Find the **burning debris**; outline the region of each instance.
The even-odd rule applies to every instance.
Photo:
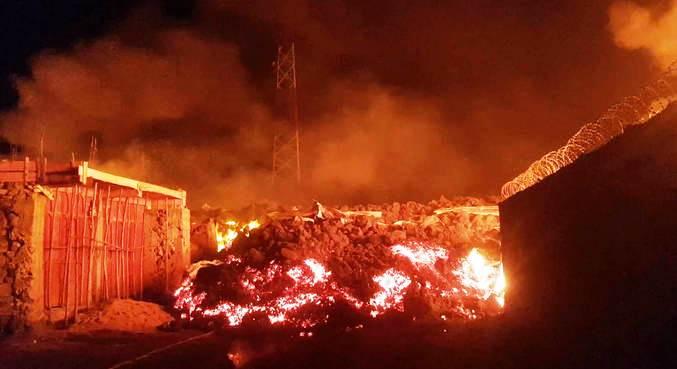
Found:
[[[241,233],[248,237],[250,232],[255,229],[260,227],[261,224],[256,220],[252,220],[244,224],[241,224],[234,220],[227,220],[224,224],[216,228],[215,232],[218,252],[229,249],[232,245],[233,242]]]
[[[261,225],[259,221],[255,219],[258,215],[262,217],[266,214],[258,214],[255,208],[269,209],[273,206],[269,204],[258,204],[242,209],[238,212],[233,212],[218,208],[213,208],[206,203],[202,208],[192,212],[191,216],[193,221],[191,228],[191,253],[196,260],[212,259],[215,258],[217,253],[230,248],[237,237],[241,235],[248,236],[250,231],[257,228]],[[253,219],[253,220],[241,222],[237,219]]]
[[[360,315],[375,317],[391,312],[405,312],[418,315],[432,314],[439,316],[473,319],[498,313],[502,310],[505,284],[500,259],[498,212],[492,201],[466,198],[452,200],[442,199],[425,204],[412,203],[330,208],[317,203],[311,212],[290,211],[270,213],[260,222],[232,222],[232,231],[239,230],[230,247],[220,243],[222,262],[205,266],[188,278],[176,292],[176,308],[182,311],[185,319],[222,319],[226,326],[238,326],[248,321],[307,328],[329,321],[333,309],[346,308]]]

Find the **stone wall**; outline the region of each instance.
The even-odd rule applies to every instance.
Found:
[[[144,291],[151,296],[160,296],[172,291],[180,284],[183,274],[190,262],[190,213],[188,209],[182,208],[170,208],[169,211],[162,209],[154,209],[146,210],[146,224],[145,235],[146,241],[144,249]]]
[[[35,247],[42,244],[42,218],[36,228],[34,222],[35,214],[44,211],[44,198],[38,194],[34,194],[32,188],[13,183],[1,183],[0,188],[0,332],[11,332],[25,328],[31,320],[40,320],[41,310],[35,307],[42,304],[42,247]],[[33,235],[34,231],[39,231],[34,240]]]
[[[48,189],[36,186],[13,183],[0,183],[0,334],[13,332],[27,327],[30,323],[44,320],[48,312],[45,307],[44,242],[46,211],[49,200],[46,195],[52,193]],[[144,289],[162,296],[173,290],[180,282],[186,268],[190,263],[190,214],[188,209],[178,207],[167,210],[146,210],[143,276]],[[99,258],[103,255],[98,252],[92,260],[93,265],[90,302],[102,300],[102,277]],[[96,236],[99,244],[103,243],[104,218],[100,216]],[[52,317],[62,318],[64,315],[62,307],[54,306]],[[82,301],[81,307],[88,305]],[[73,302],[74,296],[69,297]]]

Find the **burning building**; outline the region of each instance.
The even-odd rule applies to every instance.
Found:
[[[511,284],[506,299],[506,316],[531,328],[540,328],[540,342],[551,342],[557,352],[566,346],[570,360],[581,352],[618,364],[646,367],[649,361],[661,368],[670,354],[677,313],[676,267],[677,218],[673,214],[677,206],[677,159],[677,107],[674,103],[645,124],[625,128],[625,132],[598,149],[581,157],[530,187],[511,196],[500,204],[501,229],[505,270]]]
[[[140,298],[147,294],[163,293],[177,286],[186,267],[190,263],[189,230],[189,212],[185,205],[186,193],[100,171],[90,167],[87,162],[49,165],[27,159],[23,161],[0,161],[0,221],[3,233],[0,239],[0,330],[19,328],[30,322],[46,319],[70,321],[82,310],[100,302],[115,298]]]

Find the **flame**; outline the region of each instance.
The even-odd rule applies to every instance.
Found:
[[[483,300],[486,300],[493,296],[498,304],[502,307],[504,304],[504,297],[506,285],[505,277],[503,271],[502,263],[490,263],[480,252],[475,247],[461,263],[461,268],[454,272],[460,279],[466,293],[469,291],[478,291]]]
[[[230,219],[224,222],[221,228],[217,227],[216,234],[217,252],[228,250],[236,239],[243,233],[248,237],[251,231],[260,227],[261,223],[257,220],[252,220],[244,224],[240,224],[238,221]]]
[[[448,311],[466,319],[476,319],[485,315],[482,306],[473,302],[489,302],[499,309],[503,309],[506,284],[501,261],[490,261],[476,248],[471,250],[467,256],[452,260],[449,251],[439,246],[417,243],[408,245],[394,245],[390,250],[392,254],[406,260],[410,266],[391,267],[371,278],[378,289],[369,297],[362,300],[352,295],[349,288],[342,286],[333,278],[333,274],[318,260],[309,258],[294,266],[286,267],[273,260],[261,269],[243,265],[243,260],[229,255],[224,262],[235,270],[241,270],[237,283],[248,298],[241,300],[246,302],[221,301],[211,306],[207,306],[207,292],[197,292],[190,277],[175,292],[175,307],[184,312],[183,318],[191,319],[195,316],[212,317],[223,317],[228,326],[239,326],[249,317],[264,316],[271,325],[292,325],[307,328],[326,321],[329,317],[322,309],[331,306],[340,300],[345,302],[358,311],[362,311],[375,318],[389,311],[403,312],[408,291],[412,288],[424,288],[427,294],[448,300],[453,307]],[[439,264],[441,261],[454,267],[450,270]],[[444,320],[448,319],[448,315],[442,315]]]
[[[253,220],[249,222],[245,226],[248,231],[251,231],[260,227],[261,225],[259,221],[257,220]]]
[[[217,247],[217,251],[220,252],[229,249],[232,245],[233,241],[238,237],[239,233],[232,229],[228,229],[224,232],[217,231],[216,235]]]
[[[448,298],[461,294],[476,298],[482,301],[487,301],[493,298],[499,308],[503,308],[506,283],[501,262],[489,262],[480,252],[478,248],[473,248],[466,257],[460,260],[460,265],[452,271],[452,275],[460,282],[460,286],[456,287],[451,279],[436,269],[435,264],[440,260],[449,260],[448,252],[445,248],[431,246],[421,243],[415,243],[407,245],[396,245],[390,248],[392,253],[407,259],[415,268],[419,272],[426,271],[426,277],[431,278],[423,283],[429,294],[439,297]],[[469,319],[475,319],[479,317],[478,313],[474,309],[465,307],[461,304],[455,309],[458,313]]]

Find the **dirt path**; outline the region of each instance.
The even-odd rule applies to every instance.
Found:
[[[0,343],[0,369],[106,369],[123,361],[137,357],[148,352],[186,339],[204,333],[197,331],[139,333],[131,333],[104,331],[78,333],[46,329],[3,339]]]
[[[537,332],[529,336],[501,329],[498,324],[416,324],[399,321],[382,322],[374,321],[361,327],[348,330],[343,327],[317,328],[310,337],[307,332],[287,331],[276,329],[241,329],[225,330],[207,334],[203,331],[186,331],[167,333],[125,334],[109,332],[97,332],[86,335],[60,334],[27,336],[0,342],[0,369],[189,369],[267,369],[306,368],[339,369],[420,368],[431,369],[464,368],[506,369],[543,368],[649,369],[658,368],[675,368],[652,358],[641,358],[633,363],[621,353],[608,351],[604,346],[590,347],[570,342],[561,342],[561,347],[553,351]]]

